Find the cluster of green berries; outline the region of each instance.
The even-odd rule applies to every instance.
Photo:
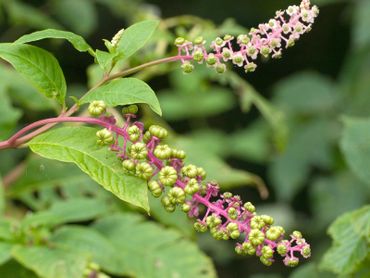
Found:
[[[126,120],[123,127],[116,126],[114,120],[100,113],[100,118],[113,125],[97,132],[97,143],[103,145],[110,145],[111,150],[117,152],[117,156],[122,160],[122,169],[127,173],[146,180],[149,190],[154,197],[161,198],[162,205],[168,212],[172,212],[179,208],[191,218],[195,218],[194,229],[199,232],[209,231],[216,240],[227,240],[232,239],[242,241],[236,244],[235,251],[241,255],[257,255],[263,264],[270,265],[274,262],[274,255],[284,256],[284,263],[288,266],[294,266],[300,261],[294,254],[299,253],[305,258],[310,257],[310,247],[299,232],[294,232],[289,240],[284,239],[285,232],[282,227],[273,225],[274,219],[267,215],[258,215],[253,204],[249,202],[243,203],[240,197],[229,192],[221,194],[217,183],[206,181],[206,171],[202,168],[192,164],[185,164],[184,160],[186,156],[185,152],[171,147],[164,143],[168,134],[166,129],[157,125],[152,125],[146,131],[142,122],[132,120],[136,118],[138,110],[136,105],[131,105],[123,109],[123,113]],[[92,103],[95,112],[97,103]],[[120,136],[122,140],[118,140]]]

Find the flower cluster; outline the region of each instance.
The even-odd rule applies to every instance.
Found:
[[[110,149],[116,152],[122,163],[123,170],[127,173],[141,178],[147,181],[149,190],[154,197],[160,198],[164,207],[168,212],[172,212],[179,208],[191,218],[195,218],[194,229],[199,232],[205,232],[209,230],[212,236],[218,240],[239,239],[240,243],[236,243],[235,252],[241,255],[257,255],[262,263],[269,266],[274,262],[275,252],[284,257],[284,264],[292,267],[297,265],[299,260],[295,253],[299,253],[305,258],[310,257],[310,246],[298,231],[293,232],[289,240],[284,240],[285,231],[282,227],[273,225],[274,219],[267,215],[257,215],[254,206],[249,202],[243,203],[240,197],[229,192],[221,193],[217,182],[205,182],[206,172],[203,168],[190,164],[185,164],[184,160],[186,155],[184,151],[172,148],[166,144],[162,143],[168,134],[167,130],[154,124],[145,132],[143,123],[133,120],[136,118],[137,106],[133,105],[124,108],[123,113],[126,120],[122,128],[116,126],[114,118],[100,115],[106,110],[103,102],[93,102],[89,108],[91,114],[110,124],[111,128],[106,128],[97,132],[97,143],[103,145],[110,145]],[[101,113],[97,113],[98,109]]]
[[[244,67],[246,72],[254,72],[257,66],[255,62],[260,53],[263,57],[281,58],[283,48],[287,48],[293,46],[298,39],[305,33],[309,32],[315,19],[319,15],[319,10],[317,6],[311,6],[310,0],[303,0],[299,6],[294,5],[288,7],[285,11],[277,10],[275,18],[269,20],[268,23],[259,24],[258,28],[252,28],[248,34],[241,34],[236,39],[230,35],[226,35],[222,38],[218,37],[210,43],[211,52],[207,52],[205,45],[206,41],[201,37],[196,38],[193,43],[181,37],[175,39],[175,44],[178,48],[178,54],[182,62],[182,68],[185,73],[189,73],[193,71],[194,67],[192,60],[199,63],[205,62],[208,66],[213,67],[219,73],[225,72],[227,66],[222,62],[232,61],[232,63],[240,67]],[[237,45],[237,49],[233,48]]]

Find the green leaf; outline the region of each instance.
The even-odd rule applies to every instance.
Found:
[[[14,182],[7,192],[12,197],[19,197],[26,193],[32,193],[37,190],[47,187],[56,187],[71,186],[78,187],[85,183],[88,186],[94,186],[94,182],[84,173],[79,170],[75,165],[54,161],[33,155],[26,162],[24,173]]]
[[[7,93],[3,90],[2,91],[2,87],[0,84],[0,109],[1,113],[0,122],[0,140],[5,139],[7,139],[9,135],[10,135],[18,120],[21,116],[22,114],[20,110],[15,108],[12,106],[9,98]]]
[[[82,104],[91,102],[95,100],[103,100],[108,106],[112,106],[134,104],[143,103],[149,105],[151,109],[159,115],[163,114],[162,113],[158,100],[153,90],[144,82],[138,79],[134,78],[119,78],[108,83],[92,91],[81,99],[80,102]]]
[[[66,82],[61,68],[58,62],[54,56],[48,52],[40,48],[34,46],[28,45],[6,43],[2,43],[0,46],[0,57],[10,63],[17,71],[19,73],[27,79],[43,94],[50,98],[56,98],[63,105],[66,93]]]
[[[39,136],[30,141],[29,145],[32,151],[44,157],[61,161],[74,163],[84,172],[88,174],[91,178],[122,200],[143,208],[148,211],[149,209],[147,194],[147,186],[144,180],[128,175],[124,174],[121,164],[115,153],[111,152],[105,147],[99,146],[96,142],[96,129],[88,127],[65,127],[50,131]]]
[[[353,274],[368,256],[370,251],[370,206],[368,205],[360,209],[345,214],[338,218],[329,228],[328,232],[333,239],[333,245],[325,254],[320,265],[321,269],[331,271],[338,274],[345,275]]]
[[[47,210],[27,215],[22,221],[22,225],[26,227],[34,225],[35,226],[48,226],[53,227],[64,223],[68,223],[84,221],[90,220],[96,218],[105,214],[109,213],[110,210],[108,205],[99,200],[83,198],[77,199],[78,198],[70,200],[64,201],[60,201],[55,203]]]
[[[10,260],[6,263],[2,265],[0,265],[0,277],[6,278],[10,278],[14,277],[15,272],[17,274],[16,278],[39,278],[35,273],[24,267],[13,259],[11,260]]]
[[[195,277],[199,278],[212,277],[217,277],[211,262],[198,248],[195,244],[183,239],[180,234],[174,231],[164,229],[160,226],[154,223],[147,222],[140,216],[132,214],[122,214],[108,217],[97,222],[95,225],[95,229],[108,238],[119,252],[122,258],[122,275],[133,276],[139,278],[154,277]]]
[[[81,52],[92,51],[92,49],[88,43],[86,42],[84,38],[78,35],[71,32],[61,30],[53,29],[45,29],[47,30],[38,31],[28,34],[24,35],[15,41],[14,43],[23,44],[49,38],[56,39],[64,39],[68,41],[72,44],[75,49]]]
[[[304,183],[308,177],[312,166],[319,167],[322,169],[329,169],[332,163],[332,145],[338,132],[337,123],[324,119],[319,118],[292,127],[291,137],[284,152],[274,158],[269,170],[269,175],[276,190],[277,196],[280,200],[287,201],[292,199],[304,185]]]
[[[84,253],[91,257],[92,261],[98,264],[103,270],[113,274],[121,274],[123,267],[121,266],[125,263],[114,245],[106,238],[95,230],[86,227],[70,226],[65,226],[56,231],[50,239],[50,241],[58,246],[70,251],[72,253],[76,252],[80,253]]]
[[[346,172],[338,172],[334,175],[330,177],[319,177],[309,186],[310,194],[310,200],[312,205],[312,209],[315,217],[316,226],[315,230],[325,227],[330,223],[338,216],[348,211],[358,208],[365,204],[370,197],[369,188],[350,172]]]
[[[73,253],[68,250],[58,249],[53,249],[45,247],[31,246],[17,246],[12,251],[13,256],[19,263],[32,270],[38,275],[43,278],[60,278],[83,277],[83,272],[87,265],[87,258],[78,253],[74,252]]]
[[[126,59],[135,53],[144,46],[153,34],[159,23],[159,20],[147,20],[135,24],[124,30],[121,38],[118,43],[117,48],[117,52],[121,53],[124,59]]]
[[[358,48],[361,48],[365,46],[370,45],[370,34],[368,30],[368,26],[370,25],[370,19],[368,15],[369,15],[370,11],[370,2],[367,0],[359,0],[355,2],[355,8],[353,18],[354,22],[353,23],[353,28],[352,32],[353,36],[352,38],[353,42],[353,45]]]
[[[12,244],[8,243],[0,242],[0,265],[1,265],[8,261],[11,257],[11,250],[13,246]]]
[[[88,35],[92,33],[96,27],[98,22],[98,18],[94,3],[93,1],[87,0],[77,0],[79,1],[71,0],[65,0],[61,1],[51,1],[51,8],[53,15],[57,18],[70,29],[77,33],[84,35]]]
[[[28,28],[42,29],[49,28],[60,28],[61,26],[55,21],[46,15],[38,9],[32,6],[20,1],[4,1],[4,5],[9,15],[10,21],[15,25],[22,25]]]
[[[364,183],[370,184],[370,119],[365,119],[345,117],[344,120],[344,128],[341,139],[340,143],[341,149],[344,154],[349,166],[355,175],[357,175]]]

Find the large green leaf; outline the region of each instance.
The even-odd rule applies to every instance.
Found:
[[[122,53],[124,59],[126,59],[132,55],[145,45],[150,38],[153,34],[159,23],[159,21],[155,20],[147,20],[135,24],[126,29],[123,33],[118,43],[117,48],[117,52]]]
[[[0,242],[0,265],[1,265],[6,262],[11,258],[11,250],[13,246],[12,244],[3,242]]]
[[[107,84],[100,87],[92,91],[81,99],[80,102],[82,104],[91,102],[95,100],[101,100],[105,101],[108,106],[126,105],[131,104],[140,103],[144,103],[149,105],[153,111],[160,115],[162,114],[160,106],[157,98],[153,90],[144,82],[138,79],[134,78],[122,78],[111,81]]]
[[[328,232],[333,239],[333,245],[325,254],[321,262],[320,266],[322,269],[331,271],[338,274],[345,275],[353,274],[366,259],[369,255],[370,249],[370,207],[369,205],[352,212],[347,213],[338,218],[329,228]]]
[[[341,148],[352,171],[362,180],[366,183],[370,185],[370,119],[351,118],[347,117],[344,120],[344,128],[340,144]]]
[[[70,200],[64,201],[60,201],[53,204],[50,209],[43,211],[37,212],[32,214],[28,214],[22,221],[22,225],[26,227],[29,226],[48,226],[52,227],[61,224],[65,223],[78,222],[90,220],[101,216],[106,214],[110,212],[109,206],[99,200],[83,198],[79,199],[78,198]]]
[[[12,250],[12,254],[15,259],[24,266],[34,271],[38,275],[43,278],[62,278],[83,277],[83,272],[87,266],[88,258],[79,253],[57,248],[52,249],[52,248],[37,246],[17,246]]]
[[[199,250],[195,244],[186,240],[182,239],[180,234],[174,231],[164,229],[159,225],[145,221],[141,216],[130,214],[122,214],[108,217],[99,221],[95,224],[95,228],[102,234],[111,241],[122,257],[122,274],[142,278],[151,277],[155,278],[170,277],[195,277],[199,278],[212,277],[216,276],[214,269],[210,260]]]
[[[13,259],[11,260],[10,260],[6,263],[0,266],[0,277],[5,278],[13,278],[16,272],[17,278],[39,278],[35,273],[28,269],[24,267]]]
[[[54,56],[48,52],[40,48],[33,46],[20,44],[2,43],[0,46],[0,57],[8,62],[23,76],[27,79],[43,94],[50,98],[56,98],[63,105],[66,93],[66,82],[61,68],[58,62]]]
[[[30,141],[29,145],[32,151],[44,157],[61,161],[74,163],[83,171],[88,174],[91,178],[121,199],[132,204],[143,208],[149,211],[146,182],[144,180],[125,174],[115,153],[111,152],[105,147],[99,146],[96,142],[96,129],[88,127],[65,127],[50,131],[39,136]]]
[[[77,0],[79,1],[71,0],[65,0],[61,1],[51,1],[51,9],[54,16],[58,18],[61,22],[71,30],[75,32],[86,36],[92,33],[96,26],[98,22],[97,13],[95,8],[94,1],[86,0]]]
[[[36,41],[48,38],[57,39],[64,39],[68,41],[72,44],[75,49],[81,52],[92,51],[91,47],[88,44],[83,37],[80,36],[71,32],[61,30],[53,29],[45,29],[47,30],[38,31],[28,34],[25,35],[16,40],[15,43],[19,43],[22,44]]]
[[[369,15],[370,11],[370,2],[367,0],[357,0],[355,4],[355,7],[353,19],[354,20],[353,25],[353,42],[354,46],[359,48],[370,45],[370,33],[368,29],[368,27],[370,24],[370,19]]]

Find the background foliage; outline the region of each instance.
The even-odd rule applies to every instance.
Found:
[[[289,230],[299,228],[312,244],[313,258],[296,270],[290,270],[278,265],[266,269],[254,259],[239,258],[232,253],[233,246],[225,242],[216,242],[206,235],[194,235],[190,224],[182,213],[167,214],[155,200],[149,200],[152,211],[150,217],[130,206],[126,205],[103,189],[73,165],[49,160],[28,153],[24,149],[0,151],[0,174],[4,179],[0,191],[0,211],[14,220],[0,220],[0,277],[11,277],[16,270],[20,277],[77,277],[90,261],[97,262],[105,272],[116,276],[157,277],[215,277],[216,270],[219,277],[365,277],[369,272],[370,209],[368,205],[370,198],[370,36],[368,31],[370,2],[366,0],[315,0],[322,10],[314,29],[279,61],[263,61],[256,73],[247,75],[232,70],[220,77],[199,66],[192,75],[183,75],[178,64],[147,69],[136,76],[149,83],[158,96],[163,114],[162,120],[143,105],[143,118],[148,122],[166,123],[173,131],[173,143],[188,151],[188,160],[205,167],[210,178],[219,180],[224,190],[231,190],[258,204],[259,210],[269,213]],[[109,39],[121,28],[143,19],[164,18],[150,43],[136,55],[124,57],[122,66],[134,65],[164,56],[173,49],[172,41],[176,35],[195,36],[200,33],[210,40],[218,34],[245,32],[244,26],[254,26],[272,16],[275,10],[289,5],[292,1],[233,1],[226,5],[224,1],[134,1],[130,0],[30,1],[9,0],[0,2],[0,42],[11,42],[28,32],[48,28],[66,29],[84,36],[93,48],[103,48],[102,38]],[[35,92],[34,88],[5,64],[0,64],[0,139],[6,139],[17,128],[35,120],[55,115],[58,104]],[[56,54],[66,77],[69,96],[78,96],[99,79],[101,74],[99,67],[91,65],[89,54],[76,53],[70,45],[56,40],[46,40],[34,43]],[[27,246],[29,237],[42,239],[44,233],[51,233],[51,241],[57,248]],[[60,79],[58,84],[46,84],[56,90],[43,92],[47,96],[56,92],[63,97],[67,90],[64,79]],[[265,193],[265,182],[270,193],[268,200],[260,200]],[[24,242],[15,248],[8,242]],[[81,51],[89,50],[82,44],[77,44]],[[153,110],[160,113],[158,105]],[[30,147],[36,149],[37,141]],[[100,59],[107,58],[101,52]]]

